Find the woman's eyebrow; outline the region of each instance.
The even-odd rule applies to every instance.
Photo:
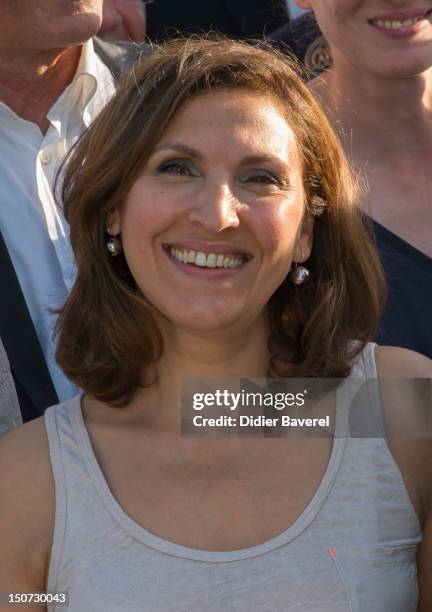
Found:
[[[202,160],[203,156],[199,152],[192,148],[187,146],[180,143],[172,142],[168,142],[158,145],[154,148],[154,152],[157,152],[167,150],[173,150],[185,154],[198,160]]]
[[[282,160],[277,156],[269,154],[263,154],[261,155],[253,155],[242,158],[241,163],[243,165],[247,165],[258,164],[268,162],[276,162],[280,163]]]
[[[190,147],[177,142],[166,142],[155,147],[154,152],[169,150],[176,151],[201,161],[203,158],[202,154]],[[241,165],[247,165],[258,164],[268,162],[280,162],[280,157],[269,154],[263,154],[261,155],[253,155],[242,158],[240,162]]]

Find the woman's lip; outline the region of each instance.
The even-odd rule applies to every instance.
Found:
[[[205,266],[198,266],[185,263],[179,261],[172,256],[167,249],[163,249],[171,263],[178,269],[188,276],[215,279],[223,279],[233,275],[244,269],[244,267],[248,265],[249,260],[243,262],[238,266],[234,268],[209,268]]]
[[[238,255],[246,255],[249,259],[252,255],[247,251],[236,246],[225,243],[213,243],[194,241],[178,241],[180,242],[165,243],[163,246],[164,250],[169,250],[172,248],[192,250],[198,252],[203,252],[207,254],[212,253],[216,253]]]
[[[371,24],[374,29],[378,32],[390,38],[400,39],[404,39],[409,38],[415,36],[418,32],[422,30],[425,25],[424,19],[417,22],[407,27],[397,29],[393,29]]]
[[[370,22],[378,20],[385,21],[405,21],[410,19],[417,18],[425,17],[432,9],[432,8],[420,10],[401,12],[392,12],[375,16],[367,20]]]
[[[395,13],[389,13],[387,16],[370,20],[369,23],[376,31],[390,38],[399,39],[406,39],[417,35],[417,33],[430,23],[429,16],[429,10],[427,13],[416,11],[417,14],[413,16],[413,12],[405,13],[403,18],[400,12],[397,17],[390,18],[389,15],[398,15]],[[407,26],[394,28],[385,25],[386,22],[398,21],[401,26],[404,22],[415,18],[417,20]],[[378,25],[377,21],[381,21]],[[411,17],[406,16],[411,14]]]

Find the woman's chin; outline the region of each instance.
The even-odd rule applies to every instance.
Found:
[[[431,54],[426,55],[424,51],[419,49],[417,53],[413,51],[404,55],[399,54],[396,61],[396,57],[386,57],[382,62],[376,61],[371,68],[371,72],[380,77],[391,79],[411,78],[420,75],[430,69],[432,65]]]
[[[208,306],[204,307],[199,307],[184,309],[183,312],[166,313],[166,318],[170,323],[172,327],[201,335],[206,334],[212,335],[228,331],[239,331],[247,325],[246,318],[242,312],[238,307],[230,309],[220,309]]]

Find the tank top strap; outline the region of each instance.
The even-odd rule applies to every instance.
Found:
[[[365,379],[377,379],[378,377],[375,358],[375,348],[377,344],[373,342],[369,342],[365,347],[360,355],[360,359],[357,363],[361,369],[362,374]]]
[[[384,439],[387,437],[380,394],[380,384],[376,365],[375,354],[376,343],[368,343],[362,353],[359,362],[359,366],[361,367],[364,380],[362,387],[351,405],[351,413],[350,417],[351,427],[351,435],[355,437],[375,437]]]
[[[336,437],[373,438],[386,438],[385,426],[382,412],[377,371],[375,357],[375,343],[368,343],[354,362],[350,375],[340,384],[338,391],[336,427]]]
[[[44,419],[48,440],[51,466],[55,489],[55,511],[53,539],[50,558],[47,585],[47,591],[54,592],[58,590],[57,586],[65,541],[69,507],[70,507],[70,498],[74,496],[74,474],[83,474],[83,469],[79,449],[73,425],[74,414],[80,407],[81,396],[77,396],[57,405],[49,407],[44,414]]]

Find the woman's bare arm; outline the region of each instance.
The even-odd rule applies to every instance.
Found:
[[[378,372],[380,379],[390,379],[381,385],[381,397],[385,419],[390,429],[395,425],[398,435],[390,435],[388,441],[390,450],[398,464],[422,526],[423,539],[418,549],[417,558],[419,594],[418,612],[430,612],[432,608],[432,427],[431,382],[416,389],[415,383],[404,385],[403,379],[432,379],[432,361],[428,358],[408,350],[390,347],[376,347],[376,359]]]
[[[2,558],[0,565],[0,593],[28,593],[46,591],[47,572],[54,520],[54,484],[51,471],[47,438],[42,418],[38,419],[8,433],[0,439],[0,547]],[[13,609],[39,612],[45,608],[26,604],[22,606],[15,605]],[[8,612],[11,608],[7,605],[0,603],[0,612]]]

